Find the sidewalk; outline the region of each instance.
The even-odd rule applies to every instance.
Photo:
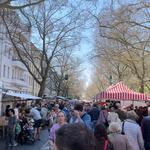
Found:
[[[49,139],[41,148],[40,150],[50,150],[49,143]]]
[[[41,134],[40,141],[37,141],[33,144],[29,144],[19,145],[13,148],[13,150],[41,150],[39,149],[43,150],[45,150],[40,148],[44,147],[42,148],[46,147],[44,145],[47,143],[48,139],[48,131],[46,128],[45,130],[41,130]],[[5,150],[5,140],[0,140],[0,150]]]

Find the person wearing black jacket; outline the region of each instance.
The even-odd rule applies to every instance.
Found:
[[[87,113],[91,116],[92,130],[94,131],[97,123],[97,119],[98,121],[100,111],[97,105],[95,104],[93,104],[93,108]]]
[[[144,142],[145,150],[150,150],[150,108],[148,108],[148,114],[149,116],[144,117],[142,122],[142,126],[143,136]]]

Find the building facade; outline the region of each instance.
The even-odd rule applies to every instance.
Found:
[[[27,69],[24,64],[20,61],[15,52],[7,34],[1,33],[0,36],[0,80],[2,83],[2,89],[6,89],[14,91],[18,91],[26,93],[31,93],[29,94],[37,95],[38,88],[38,85],[34,86],[34,89],[33,87],[33,83],[36,84],[32,77],[29,73]],[[0,25],[0,31],[4,31],[5,29],[4,25]],[[37,88],[35,88],[36,86]]]
[[[9,40],[9,36],[6,32],[5,26],[1,23],[0,24],[0,110],[2,106],[2,97],[3,99],[2,93],[5,92],[10,91],[18,93],[26,93],[37,96],[38,95],[39,87],[39,86],[33,78],[29,73],[27,69],[24,64],[20,61],[16,54],[14,49],[13,48],[11,41]],[[1,113],[1,109],[0,111]]]

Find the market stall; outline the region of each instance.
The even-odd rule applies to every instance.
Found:
[[[143,101],[145,104],[145,100],[146,101],[150,100],[150,97],[148,95],[141,93],[136,92],[128,88],[123,82],[120,82],[114,85],[112,85],[106,89],[106,90],[99,93],[95,96],[96,101],[105,100],[120,101],[139,101],[139,102]]]

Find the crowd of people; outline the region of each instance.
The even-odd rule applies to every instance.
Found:
[[[120,103],[110,103],[106,106],[101,106],[97,103],[89,103],[81,102],[71,103],[68,101],[55,101],[42,104],[40,102],[36,103],[32,103],[30,107],[28,107],[25,105],[21,105],[17,103],[13,109],[8,105],[6,108],[5,114],[8,121],[7,129],[6,144],[7,150],[10,146],[11,149],[19,143],[22,144],[28,142],[35,142],[40,139],[40,132],[41,128],[48,127],[49,140],[50,146],[50,150],[150,150],[150,111],[148,107],[133,107],[133,105],[125,108],[121,108]]]

